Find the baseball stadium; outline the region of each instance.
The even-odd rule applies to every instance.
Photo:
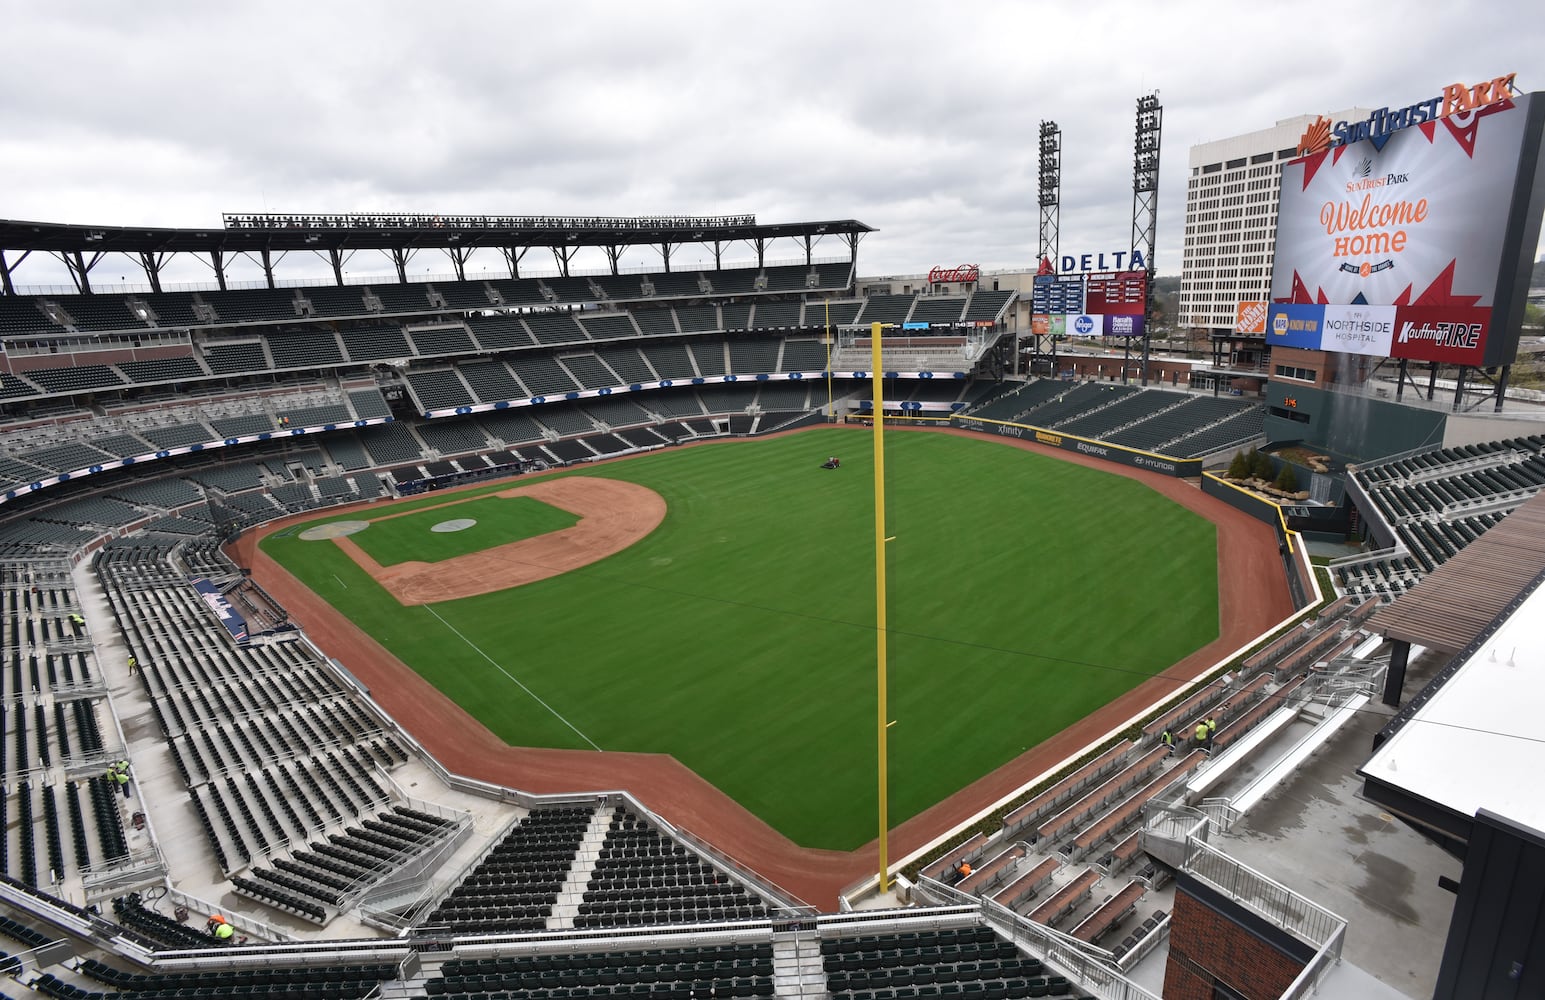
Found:
[[[1387,291],[1381,269],[1323,265],[1313,251],[1315,184],[1341,184],[1360,139],[1306,141],[1283,157],[1275,273],[1259,329],[1214,330],[1211,361],[1164,356],[1144,334],[1154,273],[1059,271],[1055,246],[1023,280],[958,266],[903,280],[862,274],[860,220],[761,223],[755,216],[229,215],[207,229],[0,221],[0,579],[3,596],[0,992],[70,998],[207,996],[921,1000],[1168,997],[1457,996],[1505,956],[1523,993],[1540,984],[1538,917],[1517,915],[1545,856],[1537,803],[1506,794],[1540,763],[1507,734],[1539,706],[1538,645],[1545,431],[1509,386],[1545,194],[1539,158],[1545,98],[1498,88],[1483,107],[1455,112],[1473,168],[1507,179],[1473,218],[1496,245],[1439,269],[1430,286]],[[1382,136],[1381,157],[1445,157],[1443,130],[1413,127]],[[162,283],[166,254],[212,262],[205,287]],[[331,277],[277,280],[269,260],[313,253]],[[73,287],[25,285],[29,255],[63,261]],[[143,284],[96,282],[96,261],[119,254],[144,270]],[[1455,725],[1477,734],[1464,771],[1432,734]],[[222,259],[262,259],[262,282],[227,281]],[[713,266],[673,267],[672,248],[711,246]],[[345,253],[377,253],[383,274],[344,273]],[[1156,98],[1141,99],[1136,133],[1157,143]],[[444,255],[447,273],[409,274],[414,253]],[[574,247],[605,250],[604,272],[572,266]],[[479,250],[507,264],[498,276],[467,266]],[[648,250],[657,266],[617,266]]]

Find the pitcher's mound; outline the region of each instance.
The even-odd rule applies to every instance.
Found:
[[[369,521],[346,520],[328,523],[305,529],[297,536],[302,540],[326,540],[354,534],[369,527]]]
[[[430,531],[434,533],[449,533],[456,532],[473,527],[478,522],[474,519],[463,518],[440,522],[432,526]]]

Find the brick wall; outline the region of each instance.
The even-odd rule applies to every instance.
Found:
[[[1178,886],[1171,918],[1169,952],[1163,994],[1166,1000],[1213,1000],[1216,981],[1246,1000],[1275,1000],[1297,978],[1307,962],[1302,958],[1295,958],[1222,909],[1233,905],[1223,901],[1205,902]],[[1238,916],[1249,917],[1241,908]]]

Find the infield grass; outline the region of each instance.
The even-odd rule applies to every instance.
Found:
[[[640,483],[666,499],[669,513],[654,533],[624,551],[564,576],[493,594],[422,607],[403,608],[333,544],[270,536],[262,547],[294,574],[511,744],[670,753],[802,846],[849,850],[876,836],[876,709],[871,455],[868,435],[821,429],[783,437],[673,449],[560,475],[594,475]],[[899,824],[1218,637],[1215,526],[1135,481],[982,439],[897,431],[886,436],[889,588],[890,820]],[[468,644],[498,663],[549,707],[543,707]],[[840,471],[817,468],[834,452],[843,459]]]
[[[356,544],[383,567],[410,561],[432,563],[564,529],[577,524],[579,517],[530,497],[484,497],[464,502],[459,494],[439,494],[442,506],[372,521],[369,527],[350,536]],[[432,532],[432,527],[447,520],[474,519],[474,526],[452,532]],[[382,514],[394,511],[383,509]]]

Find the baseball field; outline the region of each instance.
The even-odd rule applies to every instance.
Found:
[[[510,745],[671,754],[800,845],[849,851],[875,836],[876,700],[872,466],[867,435],[826,428],[787,436],[666,450],[623,461],[391,503],[309,522],[263,539],[262,548],[305,584]],[[1219,635],[1216,527],[1137,481],[980,439],[922,433],[887,434],[890,819],[898,824],[1166,668]],[[830,453],[842,457],[840,470],[818,468]]]

